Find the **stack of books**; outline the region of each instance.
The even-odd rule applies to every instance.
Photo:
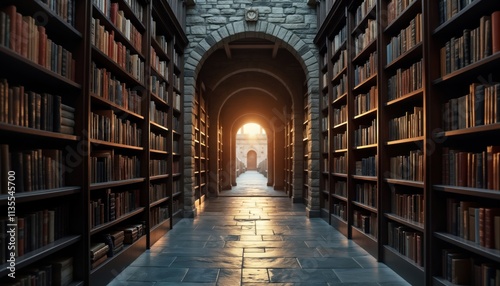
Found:
[[[91,268],[94,269],[101,264],[106,260],[108,256],[109,246],[107,245],[103,242],[99,242],[97,243],[93,243],[90,248]]]
[[[52,262],[52,276],[53,274],[52,281],[53,285],[69,285],[73,280],[73,257],[64,257],[62,258],[56,259],[56,260]]]

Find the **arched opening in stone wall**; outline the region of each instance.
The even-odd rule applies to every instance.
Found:
[[[293,33],[270,23],[260,21],[256,24],[241,22],[231,23],[213,32],[192,49],[187,59],[185,85],[186,95],[184,112],[187,116],[185,127],[190,128],[190,112],[191,100],[190,93],[194,94],[203,88],[209,121],[209,159],[210,169],[209,196],[216,196],[237,186],[237,174],[236,135],[239,128],[246,123],[253,122],[262,126],[266,131],[268,139],[268,157],[267,186],[290,197],[293,202],[305,203],[309,212],[316,212],[315,194],[319,190],[313,172],[304,172],[305,168],[315,168],[312,144],[304,144],[303,134],[309,134],[311,141],[317,139],[318,117],[309,112],[318,105],[317,59],[304,41]],[[185,185],[189,187],[192,182],[190,169],[185,169]],[[185,215],[192,200],[190,192],[185,192]],[[185,146],[189,146],[194,137],[188,133],[185,137]],[[194,203],[193,212],[197,211]]]

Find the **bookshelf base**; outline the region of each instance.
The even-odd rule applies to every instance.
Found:
[[[132,244],[128,246],[122,251],[113,257],[109,259],[100,266],[91,272],[89,281],[89,285],[104,285],[108,283],[114,279],[121,272],[143,253],[146,249],[146,235],[144,235]]]
[[[403,256],[396,251],[392,248],[388,246],[384,246],[383,251],[384,263],[396,272],[412,285],[425,285],[425,277],[424,268],[419,266],[414,263],[408,258]]]
[[[362,231],[362,230],[355,227],[351,227],[352,236],[351,239],[364,249],[371,255],[375,258],[379,260],[377,241],[372,237]]]
[[[326,209],[322,208],[321,211],[321,215],[320,213],[321,218],[325,220],[327,223],[331,223],[329,221],[330,214],[328,209]]]
[[[331,215],[331,223],[330,221],[331,226],[332,226],[345,236],[348,237],[348,231],[347,222],[346,222],[342,220],[338,217],[334,215]]]
[[[152,246],[164,235],[171,229],[172,223],[170,218],[162,222],[158,225],[153,228],[150,233],[150,246]]]

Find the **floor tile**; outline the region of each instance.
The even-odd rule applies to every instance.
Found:
[[[211,282],[216,283],[219,272],[219,269],[203,268],[190,268],[182,281],[183,282],[189,282],[204,283]]]
[[[296,258],[281,258],[283,257],[275,258],[251,258],[245,257],[243,261],[243,268],[301,268]]]
[[[252,269],[248,268],[250,269],[243,269],[242,272],[242,283],[246,283],[265,282],[269,282],[269,277],[267,269]]]

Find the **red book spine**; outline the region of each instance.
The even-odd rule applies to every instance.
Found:
[[[38,64],[39,64],[45,67],[46,65],[46,47],[47,43],[46,40],[45,27],[41,26],[38,26],[39,36],[39,55]]]
[[[23,57],[28,58],[28,43],[30,39],[29,38],[29,17],[23,15],[21,23],[20,44],[20,53]]]
[[[500,11],[496,11],[492,13],[491,17],[492,37],[492,52],[495,53],[500,51]]]
[[[13,39],[14,43],[14,51],[20,54],[21,54],[21,47],[22,43],[21,42],[23,32],[23,17],[20,13],[16,13],[15,22],[11,21],[11,25],[15,25],[16,26],[14,34],[11,34],[11,42]]]
[[[110,19],[112,23],[116,26],[117,26],[116,20],[117,20],[118,7],[118,3],[112,3],[110,9]]]

